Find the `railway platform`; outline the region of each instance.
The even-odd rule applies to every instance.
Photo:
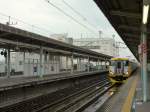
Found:
[[[72,45],[55,40],[48,37],[37,34],[19,29],[5,24],[0,24],[0,45],[3,49],[2,54],[7,54],[4,56],[5,62],[3,65],[4,70],[0,72],[5,74],[0,77],[0,112],[12,112],[14,108],[14,112],[19,112],[21,111],[28,112],[31,107],[39,108],[39,105],[46,105],[46,101],[48,102],[52,96],[50,95],[53,94],[56,101],[58,94],[62,98],[61,94],[67,96],[64,93],[70,94],[68,93],[74,92],[75,87],[77,92],[81,85],[88,86],[92,83],[96,83],[103,80],[107,73],[106,69],[109,64],[109,61],[112,56],[107,55]],[[11,57],[13,57],[13,54],[17,54],[16,62],[15,66],[11,66],[13,65]],[[12,75],[13,71],[18,71],[22,71],[22,75]],[[67,92],[68,87],[71,91]],[[21,110],[25,108],[23,107],[27,107],[26,110]],[[37,58],[30,58],[34,56]],[[62,93],[59,91],[63,91]]]
[[[1,103],[0,110],[2,106],[6,112],[12,111],[12,107],[15,112],[20,112],[21,109],[25,109],[21,111],[27,112],[24,107],[29,111],[29,109],[33,110],[37,108],[36,112],[46,107],[47,112],[54,109],[48,105],[54,105],[55,109],[59,111],[63,112],[67,110],[67,112],[72,112],[72,108],[76,112],[80,110],[80,106],[86,107],[87,104],[90,104],[93,99],[97,99],[101,90],[103,92],[110,87],[105,86],[111,83],[107,80],[103,82],[107,78],[101,77],[100,80],[99,74],[106,72],[106,71],[95,71],[90,72],[90,64],[93,64],[97,70],[100,69],[99,67],[104,65],[105,66],[109,65],[109,61],[112,56],[110,56],[68,44],[37,34],[22,30],[8,25],[0,24],[0,46],[6,50],[2,54],[7,54],[5,60],[6,68],[5,72],[7,77],[11,77],[11,56],[13,52],[22,53],[21,61],[24,74],[30,74],[36,72],[39,77],[20,77],[6,78],[0,79],[0,92],[3,94],[0,94]],[[150,0],[117,0],[112,1],[104,0],[94,0],[97,5],[103,13],[125,43],[127,45],[138,61],[140,61],[141,69],[141,73],[139,69],[123,84],[119,88],[114,88],[110,91],[111,97],[108,98],[104,104],[95,111],[98,112],[148,112],[150,109],[150,93],[146,93],[150,91],[149,83],[150,85],[150,73],[147,74],[147,65],[150,64],[150,42],[150,38],[146,38],[150,35],[150,23],[147,21],[149,16],[148,12],[150,3]],[[83,76],[92,76],[92,74],[98,74],[98,75],[93,78],[86,79],[78,81],[74,80],[69,80],[75,78],[80,78]],[[38,59],[32,61],[27,59],[29,52],[31,52],[36,55],[38,55]],[[48,74],[61,69],[70,70],[70,72],[66,72],[53,74],[45,76],[43,74]],[[74,72],[74,70],[85,70],[89,72]],[[102,80],[98,86],[97,82]],[[144,9],[147,10],[147,15],[144,10]],[[90,89],[89,86],[94,83]],[[52,102],[58,100],[55,104]],[[64,82],[59,83],[62,79]],[[54,83],[49,84],[51,82],[58,82]],[[66,98],[67,95],[71,97]],[[63,69],[60,65],[64,66]],[[50,100],[55,97],[56,99]],[[67,105],[63,105],[67,103]]]
[[[122,110],[125,112],[129,112],[126,110],[130,105],[134,106],[131,108],[136,112],[149,112],[150,110],[150,105],[149,98],[150,100],[150,95],[149,90],[150,92],[150,85],[149,87],[150,81],[150,73],[148,72],[150,69],[150,46],[149,30],[150,29],[149,24],[149,19],[150,15],[149,12],[150,0],[139,0],[137,3],[137,0],[127,0],[113,1],[109,2],[106,0],[95,0],[95,2],[100,9],[109,21],[111,24],[121,37],[129,48],[140,63],[140,67],[141,71],[138,76],[139,76],[136,87],[134,85],[134,89],[131,89],[131,93],[135,93],[132,98],[129,99],[129,97],[128,97],[128,101],[134,101],[130,104],[128,103],[125,109]],[[119,107],[118,103],[116,103],[116,107],[115,108]],[[126,90],[123,90],[123,95],[125,91]]]
[[[61,80],[65,79],[69,79],[72,78],[85,76],[94,74],[107,72],[107,70],[97,70],[99,71],[83,72],[75,72],[72,74],[69,72],[64,72],[56,74],[46,75],[42,77],[35,76],[29,77],[19,77],[5,78],[1,78],[0,81],[0,91],[7,90],[11,89],[24,87],[28,86],[41,84],[48,83]]]
[[[127,81],[125,84],[121,85],[121,87],[117,88],[112,91],[113,93],[113,94],[99,109],[95,112],[129,112],[131,111],[133,107],[132,108],[132,104],[134,100],[134,96],[136,88],[136,85],[139,79],[139,70],[136,70],[133,74]]]
[[[7,81],[5,78],[5,85],[1,86],[4,89],[2,90],[1,88],[0,103],[0,111],[3,112],[18,112],[22,111],[23,112],[27,112],[31,110],[29,109],[33,110],[33,107],[37,105],[39,105],[39,107],[34,107],[36,108],[40,108],[40,106],[47,105],[47,104],[59,99],[63,97],[62,96],[66,97],[72,93],[75,92],[79,91],[79,89],[85,89],[85,87],[88,87],[101,81],[101,84],[104,80],[104,78],[106,78],[107,71],[94,71],[96,72],[86,73],[88,72],[80,73],[74,73],[73,75],[75,76],[68,76],[66,75],[67,73],[61,74],[63,77],[64,78],[60,77],[57,80],[58,76],[52,79],[52,77],[46,76],[42,78],[37,77],[23,78],[7,78]],[[25,81],[26,78],[26,82],[24,82],[24,85],[18,84],[23,80]],[[8,79],[10,81],[11,81],[8,85],[7,83]],[[22,109],[22,106],[25,107],[23,111]],[[68,75],[72,75],[72,74],[69,74],[68,72]],[[10,86],[12,88],[7,88]],[[95,91],[95,87],[94,85],[94,89]],[[2,80],[1,83],[3,83]],[[14,85],[14,89],[13,87]]]
[[[147,102],[143,102],[142,99],[143,99],[142,88],[142,84],[141,80],[139,81],[137,86],[136,93],[136,100],[135,111],[138,112],[149,112],[150,108],[150,91],[149,93],[150,89],[150,72],[148,72],[147,83],[148,83],[147,86],[147,90],[148,88],[147,92],[148,96],[147,94],[148,97],[147,100],[148,98]]]
[[[150,75],[148,75],[148,80],[147,78],[148,86],[148,101],[143,103],[142,82],[140,74],[140,70],[138,69],[133,75],[133,76],[128,79],[126,83],[121,86],[120,88],[115,90],[113,95],[95,112],[149,112],[150,108],[150,90]],[[150,74],[150,72],[147,73]]]

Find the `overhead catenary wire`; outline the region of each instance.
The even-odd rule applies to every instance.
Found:
[[[45,1],[55,8],[69,18],[83,27],[89,31],[93,33],[95,33],[95,31],[94,31],[82,23],[77,20],[73,17],[60,8],[58,7],[54,4],[48,0],[45,0]]]
[[[53,33],[55,32],[48,30],[44,28],[39,27],[35,25],[29,23],[19,19],[11,16],[9,15],[3,14],[5,13],[0,12],[0,15],[6,17],[10,18],[11,21],[11,19],[17,21],[17,24],[19,22],[25,25],[27,25],[34,28],[44,31],[48,33],[48,32]]]
[[[70,5],[66,2],[67,1],[62,0],[65,5],[67,6],[78,15],[85,21],[87,20],[83,15],[76,10]]]
[[[87,18],[85,17],[80,13],[76,10],[69,4],[64,0],[62,0],[64,4],[68,7],[79,16],[85,21],[92,27],[95,29],[95,26],[88,22]]]

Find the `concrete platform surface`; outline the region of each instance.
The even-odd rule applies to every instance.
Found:
[[[148,103],[139,104],[136,108],[135,112],[150,112],[150,102],[146,102]]]
[[[71,73],[67,72],[56,74],[52,74],[45,76],[41,77],[43,78],[37,76],[27,77],[18,77],[4,78],[0,78],[0,91],[11,89],[16,88],[27,86],[40,84],[49,82],[56,81],[64,79],[72,78],[77,77],[88,75],[92,75],[93,74],[106,72],[106,70],[102,70],[100,71],[84,72],[76,72],[73,74],[69,74]]]
[[[147,87],[148,100],[149,101],[144,103],[142,102],[143,98],[143,95],[142,92],[143,94],[142,89],[142,83],[140,79],[137,85],[136,92],[136,99],[135,112],[150,112],[150,72],[148,72],[148,76],[147,79],[148,77],[147,82],[148,84],[147,85],[148,89]]]
[[[96,111],[97,112],[130,112],[128,111],[131,107],[132,99],[131,97],[134,95],[131,94],[133,89],[133,87],[135,91],[136,86],[137,78],[139,74],[139,70],[138,70],[136,71],[135,71],[131,77],[122,85],[121,86],[120,88],[116,89],[115,93],[111,98],[107,100],[101,108]],[[133,86],[134,84],[134,87]]]

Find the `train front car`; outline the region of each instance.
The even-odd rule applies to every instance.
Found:
[[[109,67],[109,77],[112,83],[122,83],[128,78],[131,73],[131,70],[129,69],[131,69],[129,60],[127,59],[129,58],[112,58],[111,61],[111,63]]]

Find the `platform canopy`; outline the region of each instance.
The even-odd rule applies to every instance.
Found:
[[[93,0],[95,1],[97,5],[101,10],[118,33],[129,48],[131,51],[135,56],[138,60],[138,46],[140,43],[141,30],[142,20],[142,14],[143,4],[143,0]],[[148,47],[148,60],[150,63],[150,49],[149,51],[150,45],[150,37],[149,39],[150,33],[150,24],[148,21],[147,28],[147,32],[146,32],[148,35],[147,41]]]
[[[104,59],[109,60],[112,56],[107,55],[90,50],[86,49],[76,46],[62,42],[58,41],[54,39],[50,38],[40,35],[26,31],[10,26],[6,25],[0,23],[0,48],[6,48],[17,49],[15,48],[19,47],[19,49],[27,49],[32,51],[39,51],[40,47],[42,47],[48,51],[56,53],[63,54],[68,55],[66,54],[72,55],[72,54],[80,56],[88,56],[90,57]]]

